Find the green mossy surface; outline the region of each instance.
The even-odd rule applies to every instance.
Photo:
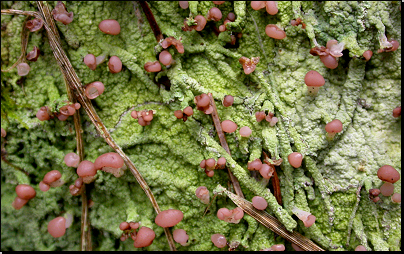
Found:
[[[401,14],[399,1],[362,2],[278,2],[278,14],[271,16],[264,10],[254,11],[248,2],[226,2],[218,7],[223,12],[223,19],[217,22],[209,21],[202,32],[181,30],[185,18],[206,15],[209,9],[215,6],[212,2],[190,2],[190,9],[182,10],[176,1],[153,1],[148,2],[164,37],[172,36],[182,41],[186,52],[180,55],[172,45],[168,50],[173,55],[174,63],[157,74],[144,72],[144,63],[155,60],[161,50],[138,2],[93,1],[65,2],[68,11],[74,13],[74,21],[67,25],[56,22],[64,50],[83,85],[96,81],[105,83],[105,92],[92,102],[98,114],[116,142],[131,159],[150,187],[161,209],[180,209],[184,214],[184,219],[170,230],[183,229],[190,235],[187,247],[176,243],[177,250],[219,250],[210,240],[211,234],[222,233],[230,243],[240,242],[238,250],[260,250],[283,242],[289,251],[292,245],[247,215],[237,224],[230,224],[218,219],[215,212],[222,207],[232,209],[237,206],[224,196],[217,196],[207,214],[202,218],[206,206],[194,195],[198,186],[206,186],[212,195],[217,185],[228,186],[228,177],[225,171],[217,169],[210,179],[199,166],[200,160],[225,156],[248,200],[257,195],[264,195],[269,204],[268,212],[276,216],[290,230],[296,230],[328,250],[354,250],[359,243],[371,250],[401,250],[401,205],[392,203],[389,197],[380,196],[382,202],[374,203],[368,198],[368,189],[380,187],[382,183],[375,174],[382,165],[392,165],[401,173],[401,118],[392,118],[392,110],[401,104]],[[69,187],[77,177],[75,169],[67,167],[63,161],[65,154],[76,151],[74,124],[71,117],[64,122],[53,119],[41,123],[35,116],[40,107],[52,105],[66,97],[66,86],[49,44],[46,32],[43,27],[39,32],[30,33],[27,52],[36,46],[43,52],[36,62],[29,62],[31,70],[25,78],[18,77],[16,68],[1,74],[1,127],[7,131],[7,137],[1,138],[2,156],[1,171],[1,236],[2,250],[79,250],[80,239],[81,198],[70,195]],[[155,211],[133,175],[128,170],[119,178],[99,170],[96,180],[89,185],[89,197],[95,204],[89,209],[93,250],[169,250],[163,229],[154,223]],[[239,127],[248,126],[253,130],[251,138],[242,138],[237,131],[225,135],[231,151],[231,157],[221,148],[211,117],[195,109],[194,96],[209,92],[213,94],[221,120],[233,120]],[[278,171],[284,204],[280,207],[265,186],[261,185],[246,168],[248,162],[261,155],[261,149],[284,161]],[[1,15],[1,70],[9,68],[21,55],[21,32],[25,16]],[[97,157],[112,150],[97,132],[84,110],[80,109],[82,123],[85,159],[94,162]],[[156,238],[151,246],[141,249],[134,248],[131,238],[121,243],[119,225],[123,221],[137,221],[155,231]],[[325,67],[317,56],[308,53],[316,45],[324,46],[330,38],[346,44],[337,69],[332,70]],[[123,70],[116,74],[109,73],[106,60],[92,72],[83,62],[83,57],[90,53],[95,55],[118,56],[123,64]],[[55,239],[46,231],[49,220],[66,213],[72,214],[75,220],[64,236]],[[38,194],[17,212],[11,205],[16,196],[15,187],[19,184],[30,184]],[[315,97],[308,95],[303,76],[310,70],[317,70],[327,81]],[[49,170],[60,170],[65,185],[44,192],[39,190],[38,184]],[[131,110],[156,110],[152,124],[143,128],[130,116]],[[292,212],[294,206],[310,212],[318,218],[312,227],[306,229]],[[104,34],[97,27],[103,19],[115,19],[120,23],[121,33],[115,36]],[[9,2],[1,2],[1,9],[37,11],[36,2]],[[256,70],[246,76],[238,60],[241,56],[261,58]],[[380,35],[399,41],[400,47],[394,52],[376,53],[381,46]],[[343,131],[330,140],[323,127],[334,118],[343,122]],[[272,128],[265,120],[259,123],[255,119],[255,111],[273,111],[280,121]],[[270,38],[264,33],[267,24],[275,24],[286,32],[287,37],[281,41]],[[296,170],[287,162],[287,154],[300,151],[304,157],[302,166]],[[184,122],[175,118],[173,112],[187,106],[194,107],[194,115]],[[229,12],[236,13],[236,21],[228,24],[226,31],[217,36],[213,30],[221,25]],[[232,107],[224,108],[220,102],[226,94],[234,95],[235,101]],[[289,21],[301,17],[306,26],[291,26]],[[234,47],[229,45],[230,35],[242,34]],[[365,62],[362,55],[367,49],[374,52],[370,61]],[[171,87],[167,91],[161,83],[164,78],[170,79]],[[395,184],[395,192],[401,193],[401,179]],[[366,99],[367,106],[358,105],[358,99]],[[48,2],[52,10],[57,2]],[[27,171],[28,176],[16,169]]]

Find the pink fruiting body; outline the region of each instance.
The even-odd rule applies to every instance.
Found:
[[[66,219],[63,217],[57,217],[49,222],[48,225],[48,232],[55,238],[61,237],[65,234],[66,230]]]
[[[380,188],[380,191],[383,196],[389,196],[393,194],[394,192],[394,186],[393,184],[389,182],[385,182]]]
[[[295,168],[299,168],[301,166],[303,158],[302,154],[297,152],[294,152],[288,155],[288,160],[291,165]]]
[[[141,227],[137,233],[134,242],[134,247],[136,248],[140,248],[150,246],[155,238],[155,232],[151,229],[147,227]]]
[[[266,1],[251,1],[251,5],[252,9],[257,10],[261,9],[265,7],[266,7]]]
[[[18,197],[22,199],[29,200],[35,197],[36,196],[36,192],[34,188],[26,184],[18,184],[15,190]]]
[[[363,53],[363,57],[364,57],[366,61],[369,61],[373,54],[374,53],[370,50],[368,50]]]
[[[223,208],[219,209],[217,213],[217,217],[221,220],[231,223],[238,224],[243,217],[244,216],[244,212],[241,208],[237,207],[236,208],[232,210],[228,210],[227,208]]]
[[[40,190],[45,192],[49,190],[50,188],[50,186],[42,181],[39,183],[39,188]]]
[[[355,249],[355,251],[367,251],[367,249],[362,245],[358,245]]]
[[[86,65],[92,70],[95,70],[97,66],[96,61],[96,57],[92,54],[87,54],[84,58],[83,60]]]
[[[385,165],[381,167],[380,167],[377,173],[378,178],[383,181],[393,183],[397,182],[400,178],[400,175],[398,171],[393,167],[389,165]]]
[[[31,68],[30,67],[27,63],[21,63],[17,65],[17,71],[19,76],[24,76],[28,75],[28,72],[29,74]]]
[[[266,179],[270,179],[272,176],[274,172],[274,169],[272,165],[272,167],[267,164],[262,164],[261,170],[260,168],[259,171],[262,177]]]
[[[35,18],[35,19],[27,21],[26,26],[26,28],[30,30],[30,32],[34,32],[40,30],[42,28],[43,24],[44,23],[42,19]]]
[[[78,154],[71,152],[73,153],[69,153],[65,155],[64,160],[65,164],[69,167],[73,167],[77,168],[80,161],[79,155],[76,155]]]
[[[285,251],[285,246],[282,244],[275,244],[277,245],[272,245],[271,248],[273,251]]]
[[[268,36],[275,39],[282,39],[286,38],[286,33],[281,29],[277,26],[273,24],[266,25],[265,32],[267,35]]]
[[[163,50],[159,55],[159,60],[163,65],[168,66],[172,63],[172,56],[167,50]]]
[[[212,7],[208,12],[207,17],[208,20],[218,21],[222,18],[222,14],[220,10],[216,7]]]
[[[205,204],[209,204],[210,198],[209,194],[209,190],[205,186],[201,186],[196,189],[195,193],[197,197],[198,198]]]
[[[243,126],[245,127],[240,128],[240,131],[239,129],[240,136],[244,137],[248,137],[252,134],[252,130],[247,126]]]
[[[147,72],[157,72],[161,71],[161,66],[159,62],[157,61],[153,61],[155,62],[149,62],[145,63],[144,68]]]
[[[224,107],[228,107],[232,106],[232,105],[234,101],[234,97],[230,95],[226,95],[224,98],[222,103]]]
[[[221,124],[221,126],[224,132],[229,133],[233,133],[237,128],[237,124],[230,120],[224,120]]]
[[[85,95],[90,99],[94,99],[96,98],[104,92],[105,87],[103,83],[98,81],[96,81],[86,85],[85,90]]]
[[[306,73],[304,80],[306,85],[307,85],[308,91],[310,94],[315,95],[318,93],[320,87],[324,85],[325,83],[325,81],[322,75],[316,71],[312,70]]]
[[[211,240],[216,247],[221,248],[225,247],[227,245],[227,241],[224,235],[220,234],[214,234],[211,236]]]
[[[96,170],[102,170],[102,171],[114,174],[115,177],[121,177],[124,173],[125,168],[126,170],[126,166],[121,156],[118,154],[114,152],[110,152],[102,155],[97,158],[94,163],[94,166]]]
[[[265,112],[261,111],[260,112],[256,112],[255,115],[257,122],[261,122],[266,117]]]
[[[53,15],[54,19],[61,22],[65,25],[66,25],[72,22],[73,20],[73,12],[68,13],[66,8],[64,4],[60,1],[58,1],[55,7],[52,11],[51,14]]]
[[[250,170],[259,170],[261,169],[263,164],[262,163],[260,159],[258,158],[248,163],[248,165],[247,169]]]
[[[326,55],[321,55],[319,56],[321,61],[324,65],[326,67],[332,69],[334,69],[338,67],[338,60],[334,57],[328,54]]]
[[[188,116],[194,115],[192,114],[194,113],[192,107],[188,106],[185,108],[184,107],[183,113]]]
[[[130,228],[129,223],[127,222],[121,222],[119,226],[120,230],[126,230]]]
[[[277,2],[275,1],[266,1],[266,10],[268,14],[272,15],[276,15],[278,13]]]
[[[195,29],[197,31],[202,31],[204,28],[207,22],[206,18],[205,17],[201,15],[197,15],[194,19],[196,21],[197,25]]]
[[[179,6],[183,9],[188,9],[189,5],[188,1],[179,1]]]
[[[401,194],[399,193],[394,193],[391,197],[392,202],[397,203],[401,203]]]
[[[159,226],[164,228],[171,227],[175,226],[176,225],[182,220],[184,215],[183,214],[180,210],[172,209],[167,209],[169,210],[162,211],[157,215],[155,219],[155,223]]]
[[[113,35],[117,35],[119,34],[121,29],[119,24],[118,21],[111,19],[108,19],[101,21],[98,26],[101,31],[107,34]]]
[[[94,166],[94,163],[91,162],[86,160],[83,160],[78,166],[77,170],[76,170],[78,175],[83,178],[83,182],[85,183],[89,183],[93,181],[94,179],[95,174],[96,176],[97,171]]]
[[[1,137],[5,138],[7,134],[6,130],[2,128],[1,129]]]
[[[34,46],[32,51],[31,51],[27,54],[26,59],[33,62],[36,62],[38,57],[39,57],[40,51],[38,48],[39,47]]]
[[[393,117],[398,118],[400,115],[401,117],[401,106],[399,107],[394,108],[392,113]]]
[[[305,227],[309,227],[313,225],[316,219],[316,217],[309,212],[304,211],[299,209],[296,207],[295,206],[292,210],[293,213],[302,221],[303,221]]]
[[[325,129],[328,134],[326,135],[330,138],[333,138],[337,132],[338,133],[341,132],[343,128],[342,122],[340,120],[336,119],[326,124]]]
[[[108,66],[111,73],[119,73],[122,69],[122,63],[120,59],[116,56],[111,56],[108,63]]]
[[[265,210],[268,205],[267,201],[263,198],[259,196],[256,196],[252,198],[252,203],[255,208],[259,210]]]
[[[60,186],[64,183],[61,178],[62,175],[61,174],[58,170],[51,170],[53,171],[49,171],[44,177],[42,182],[45,184],[49,185],[51,187],[56,187]]]
[[[181,244],[183,246],[185,246],[189,238],[189,237],[186,233],[186,231],[182,229],[176,229],[175,231],[174,229],[173,235],[174,241]]]

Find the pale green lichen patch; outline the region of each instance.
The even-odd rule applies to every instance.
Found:
[[[225,157],[229,168],[238,179],[246,200],[260,194],[269,202],[267,212],[274,215],[290,230],[296,230],[327,250],[354,250],[359,243],[371,250],[401,250],[401,206],[384,197],[376,204],[368,198],[368,189],[380,187],[382,183],[375,173],[381,165],[391,165],[401,172],[401,118],[392,117],[392,110],[401,104],[401,46],[394,52],[376,53],[387,44],[380,38],[395,39],[401,44],[401,14],[398,2],[278,2],[279,13],[271,16],[263,9],[255,12],[249,2],[239,1],[215,5],[211,2],[189,2],[189,9],[181,9],[178,2],[150,1],[149,5],[164,37],[172,36],[183,43],[185,51],[182,55],[172,45],[168,49],[175,61],[158,74],[144,71],[144,63],[157,60],[161,49],[138,2],[91,2],[65,2],[68,11],[74,12],[73,22],[67,25],[56,22],[64,50],[83,85],[96,81],[104,82],[105,92],[92,101],[96,111],[116,142],[134,163],[155,196],[161,210],[178,209],[184,213],[184,219],[170,230],[184,229],[190,237],[187,246],[175,244],[178,250],[219,250],[210,240],[211,234],[224,234],[231,245],[239,245],[235,250],[260,250],[282,242],[290,251],[291,245],[246,214],[237,225],[217,219],[217,210],[223,207],[232,209],[237,206],[224,196],[217,196],[204,217],[205,205],[194,195],[198,186],[207,186],[213,199],[213,190],[217,185],[228,186],[228,176],[226,170],[217,170],[211,179],[198,165],[203,159]],[[24,78],[18,77],[16,68],[2,73],[1,124],[8,134],[2,139],[1,192],[1,241],[3,250],[79,250],[81,210],[80,197],[71,196],[68,188],[77,178],[76,169],[67,167],[62,160],[66,153],[77,152],[73,119],[62,122],[56,119],[41,122],[34,115],[44,105],[59,108],[67,98],[66,85],[48,42],[46,31],[42,29],[29,35],[27,52],[37,45],[42,53],[36,62],[28,62],[32,71]],[[94,183],[88,185],[89,197],[94,203],[89,212],[94,250],[134,250],[132,239],[120,242],[119,222],[136,221],[155,230],[156,238],[152,245],[141,250],[169,250],[164,230],[154,223],[156,212],[129,169],[121,178],[99,170]],[[21,55],[21,33],[24,16],[2,15],[1,48],[2,70],[9,68]],[[221,147],[211,116],[195,109],[194,96],[212,92],[220,119],[234,121],[238,126],[236,133],[225,133],[231,156]],[[279,205],[274,196],[272,184],[265,185],[258,172],[255,179],[247,168],[248,161],[262,157],[263,150],[273,159],[283,158],[281,166],[277,167],[283,204]],[[84,110],[80,109],[85,159],[94,162],[99,155],[113,151],[97,132]],[[346,44],[335,70],[327,69],[318,57],[308,53],[312,47],[325,45],[331,38]],[[209,21],[203,31],[183,31],[184,20],[199,15],[206,16],[211,7],[218,7],[224,16],[219,22]],[[74,222],[64,236],[55,240],[47,233],[47,222],[68,212],[73,214]],[[33,185],[38,195],[19,211],[12,209],[16,186],[23,183]],[[47,172],[55,169],[61,171],[66,184],[45,192],[39,190],[38,184]],[[315,97],[308,95],[304,77],[309,70],[316,70],[325,78],[325,84]],[[313,227],[307,228],[291,213],[294,206],[310,211],[317,219]],[[105,19],[116,19],[122,28],[120,34],[112,36],[99,31],[98,24]],[[143,127],[129,115],[133,111],[155,110],[151,125]],[[243,56],[261,58],[255,71],[246,76],[238,59]],[[326,138],[325,125],[333,119],[341,120],[344,129],[331,140]],[[1,2],[2,9],[37,10],[35,2]],[[286,32],[287,37],[279,41],[265,35],[265,26],[273,23]],[[96,56],[105,55],[106,59],[93,72],[83,62],[84,56],[90,53]],[[272,112],[280,121],[271,127],[267,121],[257,122],[254,114],[259,111]],[[121,59],[123,66],[122,72],[111,74],[108,68],[108,58],[115,55]],[[287,156],[292,152],[301,152],[304,158],[302,166],[296,169],[287,162]],[[220,26],[229,12],[236,13],[236,21],[227,24],[227,30],[217,36],[213,30]],[[172,113],[188,106],[195,110],[185,123]],[[229,94],[235,97],[233,106],[226,108],[222,106],[223,97]],[[253,134],[248,138],[242,138],[238,132],[242,126],[250,127]],[[290,25],[290,20],[300,17],[307,28]],[[373,50],[373,57],[366,63],[361,55],[367,50]],[[401,180],[394,184],[396,192],[400,192]],[[236,45],[231,45],[231,35],[236,36]],[[48,2],[52,9],[56,2]]]

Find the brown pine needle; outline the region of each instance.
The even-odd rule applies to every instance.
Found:
[[[203,218],[206,214],[209,209],[209,208],[213,202],[217,195],[218,194],[215,194],[207,207],[205,208],[204,213],[202,217]]]
[[[309,251],[325,251],[313,242],[309,239],[295,231],[289,232],[276,218],[269,214],[265,211],[257,209],[253,207],[252,203],[228,191],[220,185],[215,189],[219,191],[218,193],[223,192],[239,207],[246,213],[252,217],[266,227],[270,229],[275,233],[279,235],[289,241],[295,244],[304,250]]]
[[[264,159],[264,163],[265,163],[271,167],[273,167],[274,172],[273,173],[273,177],[271,177],[271,181],[274,191],[274,195],[279,205],[282,205],[282,200],[280,186],[279,180],[275,167],[275,165],[279,166],[282,161],[281,157],[279,160],[274,161],[274,165],[269,162],[270,160],[268,155],[263,151]]]
[[[154,34],[157,41],[158,42],[163,39],[163,36],[160,29],[148,4],[146,1],[138,1],[141,6],[143,10]]]
[[[221,145],[226,151],[229,155],[231,155],[229,147],[226,140],[225,135],[221,127],[221,123],[213,97],[211,93],[207,93],[210,99],[210,105],[213,107],[212,118],[217,132]],[[228,169],[229,178],[232,184],[237,195],[238,195],[243,198],[244,198],[240,185],[237,179],[233,174],[229,168]]]

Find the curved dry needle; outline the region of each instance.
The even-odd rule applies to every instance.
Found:
[[[205,209],[204,213],[202,217],[203,218],[207,212],[209,208],[218,194],[216,193],[213,197],[209,204]]]
[[[295,231],[291,232],[288,231],[285,226],[280,223],[275,217],[269,214],[265,211],[258,210],[253,207],[252,203],[242,198],[235,194],[228,191],[220,185],[218,185],[215,190],[218,190],[218,192],[223,192],[239,207],[246,213],[252,217],[266,227],[270,229],[275,233],[279,235],[289,241],[295,244],[304,250],[309,251],[325,251],[313,242],[309,239]]]
[[[210,104],[213,108],[213,112],[211,114],[220,142],[221,146],[225,149],[228,154],[231,155],[229,147],[226,140],[225,135],[221,127],[221,123],[213,97],[211,93],[207,93],[210,99]],[[244,198],[244,196],[240,186],[240,184],[237,179],[228,167],[228,172],[229,178],[237,195],[238,195],[243,198]]]

